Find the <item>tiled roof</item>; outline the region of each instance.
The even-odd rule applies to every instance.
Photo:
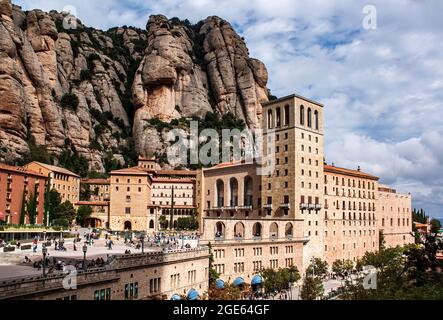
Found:
[[[153,183],[154,182],[161,183],[163,182],[168,183],[193,183],[194,181],[193,179],[185,178],[179,179],[181,178],[170,178],[158,177],[154,177],[156,178],[152,178]]]
[[[333,166],[325,165],[324,168],[324,172],[327,172],[340,174],[352,176],[369,179],[374,180],[379,180],[379,177],[357,170],[354,170],[343,168]]]
[[[110,180],[109,178],[107,179],[83,179],[82,178],[81,183],[90,184],[104,184],[102,185],[110,184]]]
[[[111,175],[148,175],[148,171],[140,167],[136,166],[137,167],[132,167],[118,170],[112,171],[111,170]]]
[[[52,165],[47,164],[34,161],[34,162],[31,163],[35,163],[51,171],[68,175],[73,176],[80,178],[80,176],[64,168],[59,167]]]
[[[109,201],[79,201],[75,203],[75,205],[82,206],[107,206],[109,205]]]
[[[197,172],[196,171],[184,170],[156,170],[155,173],[157,175],[162,175],[183,176],[196,176]]]
[[[44,175],[34,171],[21,167],[12,166],[2,163],[0,163],[0,171],[2,170],[12,172],[35,176],[42,178],[46,178],[48,177]]]
[[[242,165],[249,165],[256,164],[253,162],[247,162],[244,160],[236,160],[238,161],[227,162],[219,164],[210,168],[204,169],[207,170],[218,169],[230,167]]]

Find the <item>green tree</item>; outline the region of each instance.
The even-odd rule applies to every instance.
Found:
[[[270,268],[262,270],[260,273],[264,281],[264,286],[265,292],[269,294],[278,293],[289,289],[289,285],[295,283],[300,279],[300,275],[298,270],[294,265],[293,267],[276,270]]]
[[[71,202],[67,201],[64,201],[66,202],[60,204],[56,209],[55,207],[54,217],[54,221],[53,219],[52,225],[57,225],[65,228],[70,226],[73,221],[76,217],[76,211],[73,206]]]
[[[323,295],[324,291],[324,289],[323,284],[321,279],[317,277],[313,277],[308,275],[306,275],[304,279],[303,284],[301,290],[301,298],[304,300],[315,300],[319,298]]]
[[[311,261],[311,263],[307,269],[306,272],[308,274],[321,279],[325,279],[327,275],[328,271],[328,263],[319,258],[316,258]]]
[[[61,100],[61,106],[64,108],[69,108],[76,112],[77,109],[79,104],[79,100],[77,96],[75,94],[69,93],[63,96]]]
[[[81,184],[80,191],[80,200],[83,201],[90,201],[91,196],[91,192],[89,184]]]
[[[344,279],[350,276],[354,268],[354,265],[352,261],[348,259],[349,260],[343,260],[339,259],[335,261],[334,261],[332,265],[332,271],[336,274],[343,279]]]
[[[166,216],[162,214],[159,218],[159,223],[162,229],[166,229],[167,228],[167,224],[168,224],[167,218]]]
[[[441,229],[441,222],[437,219],[432,219],[430,223],[431,225],[430,232],[436,234],[438,234],[440,229]]]
[[[373,253],[366,253],[359,263],[362,265],[373,265],[377,271],[377,285],[375,289],[370,290],[366,290],[364,286],[364,275],[359,277],[358,281],[354,284],[347,283],[342,290],[341,299],[364,300],[362,299],[372,300],[376,299],[383,300],[392,300],[443,299],[443,275],[440,270],[442,269],[443,265],[437,258],[437,252],[443,249],[443,243],[432,236],[428,236],[425,242],[419,245],[409,245],[402,248],[401,247],[386,249],[382,251]]]
[[[59,193],[54,189],[47,189],[45,193],[45,204],[44,202],[45,210],[45,215],[44,219],[45,225],[47,225],[47,221],[46,221],[48,214],[49,216],[49,221],[52,225],[53,219],[55,219],[55,212],[58,207],[61,203],[61,197]]]
[[[91,207],[82,205],[82,206],[79,207],[77,211],[77,215],[76,219],[77,223],[84,227],[85,227],[85,220],[90,217],[93,211]]]
[[[177,221],[177,230],[188,230],[193,231],[198,229],[199,225],[197,220],[194,215],[191,217],[178,218]]]
[[[211,242],[208,243],[209,255],[209,286],[214,285],[216,280],[219,279],[220,275],[214,268],[214,266],[213,268],[214,258],[212,250],[212,246]]]
[[[384,234],[383,230],[379,230],[379,250],[383,250],[385,249],[385,245],[386,243]]]
[[[35,186],[33,194],[32,193],[29,199],[28,208],[29,223],[32,225],[34,225],[36,224],[37,212],[37,186]]]

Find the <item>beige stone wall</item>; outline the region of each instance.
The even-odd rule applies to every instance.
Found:
[[[224,241],[211,242],[214,259],[214,267],[224,281],[232,282],[236,277],[243,277],[247,283],[250,283],[254,275],[258,274],[262,268],[288,268],[295,265],[302,273],[303,255],[303,242],[294,240],[284,239],[275,240],[264,239],[260,240]]]
[[[96,183],[87,183],[81,182],[81,184],[84,184],[88,186],[90,190],[91,194],[90,199],[92,201],[109,201],[110,197],[110,184]]]
[[[52,171],[38,164],[38,163],[33,162],[26,165],[25,167],[30,170],[34,171],[49,177],[49,185],[51,189],[54,189],[60,193],[61,198],[62,202],[69,201],[74,204],[79,201],[80,185],[80,179],[79,177],[57,172]]]
[[[378,194],[379,198],[377,206],[380,217],[378,221],[378,226],[383,232],[386,247],[394,247],[399,245],[402,246],[408,244],[414,243],[414,238],[412,234],[412,196],[409,194],[399,194],[394,190],[385,186],[380,186]]]
[[[227,281],[232,281],[237,277],[242,276],[247,282],[263,268],[271,267],[275,269],[289,267],[295,265],[301,272],[303,268],[302,249],[307,239],[303,233],[303,221],[292,218],[288,215],[273,215],[264,210],[260,191],[262,177],[257,174],[259,168],[257,164],[239,164],[225,164],[209,169],[205,169],[198,175],[197,184],[201,186],[200,195],[200,204],[202,243],[212,243],[214,252],[214,268],[221,274],[221,278]]]
[[[151,186],[147,173],[131,174],[133,175],[123,174],[111,174],[110,197],[111,197],[110,208],[110,229],[117,231],[124,231],[130,226],[130,230],[141,231],[148,231],[148,215],[149,211],[148,206],[150,204]]]
[[[195,289],[201,295],[205,294],[208,289],[209,276],[208,272],[209,264],[208,249],[174,253],[163,255],[125,256],[120,259],[127,260],[121,263],[113,270],[90,272],[85,275],[79,273],[77,280],[78,290],[63,290],[62,285],[63,276],[42,282],[38,280],[0,285],[0,300],[6,298],[37,300],[75,299],[80,300],[94,300],[94,291],[110,289],[111,300],[125,300],[125,284],[138,284],[138,300],[144,300],[156,297],[170,299],[173,294],[186,295],[191,289]],[[152,287],[156,278],[158,292]],[[81,285],[86,282],[86,286]]]
[[[264,205],[268,202],[268,197],[272,197],[273,207],[272,215],[279,216],[286,215],[291,218],[303,221],[303,234],[310,239],[303,249],[304,259],[304,269],[312,257],[323,257],[323,234],[324,230],[323,221],[323,180],[322,176],[324,155],[323,126],[323,106],[299,96],[291,96],[263,105],[264,151],[265,156],[275,155],[275,168],[268,176],[263,176],[262,185],[262,196]],[[285,213],[281,206],[286,195],[289,199],[290,209]],[[308,111],[310,110],[311,120],[308,124]],[[280,110],[280,121],[278,121],[278,110]],[[275,138],[275,145],[271,144]],[[308,209],[309,205],[315,208]]]
[[[152,193],[151,197],[152,205],[167,205],[165,206],[171,205],[172,197],[172,187],[174,187],[174,205],[179,206],[193,206],[195,201],[195,182],[178,182],[174,180],[170,182],[152,182]]]
[[[355,262],[367,252],[376,251],[380,248],[378,241],[379,237],[377,221],[378,217],[378,213],[376,210],[378,184],[378,180],[352,175],[325,171],[324,179],[325,181],[325,232],[324,236],[325,250],[325,259],[331,265],[335,260],[342,259],[348,259]]]

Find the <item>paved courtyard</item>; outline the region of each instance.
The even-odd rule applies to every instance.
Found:
[[[43,273],[33,267],[33,262],[42,260],[42,243],[38,244],[37,252],[34,253],[32,249],[23,251],[19,249],[13,252],[4,253],[2,249],[0,252],[0,280],[11,278],[36,275]],[[93,245],[88,245],[87,248],[86,260],[89,261],[101,258],[106,261],[108,256],[119,255],[123,255],[128,249],[133,254],[142,253],[142,249],[136,249],[135,245],[126,244],[122,241],[113,240],[114,245],[111,251],[106,246],[106,240],[105,239],[95,240]],[[76,243],[77,251],[74,251],[74,246],[73,239],[66,239],[65,242],[66,251],[55,250],[54,243],[49,247],[47,257],[52,261],[54,257],[58,261],[83,261],[83,253],[82,248],[85,242]],[[154,252],[162,249],[156,246],[153,247],[147,244],[144,249],[145,252]],[[31,260],[31,263],[26,265],[22,263],[26,256]]]

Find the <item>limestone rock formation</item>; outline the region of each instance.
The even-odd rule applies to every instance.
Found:
[[[175,18],[171,19],[158,15],[149,17],[146,31],[130,27],[118,27],[105,31],[88,28],[75,18],[53,11],[47,13],[40,10],[24,11],[9,0],[0,0],[0,161],[14,162],[33,157],[34,147],[42,146],[53,156],[56,164],[66,150],[71,150],[88,160],[89,170],[106,171],[114,161],[128,166],[138,155],[149,156],[158,153],[164,153],[167,145],[163,136],[150,122],[154,117],[169,123],[173,119],[205,116],[208,112],[233,113],[251,128],[260,127],[261,103],[268,99],[266,66],[258,60],[250,58],[246,45],[229,23],[217,17],[210,17],[195,25]],[[66,21],[76,21],[76,28],[70,28]]]
[[[20,7],[12,5],[10,0],[1,0],[0,6],[0,161],[15,162],[31,156],[30,145],[44,146],[49,154],[55,155],[55,161],[66,150],[72,150],[87,159],[91,170],[105,171],[105,160],[120,159],[122,154],[133,148],[130,140],[133,111],[131,100],[131,85],[134,74],[143,54],[146,40],[146,32],[137,29],[125,28],[115,28],[104,32],[85,27],[79,20],[76,29],[64,29],[64,21],[67,15],[53,11],[46,13],[40,10],[22,11]]]

